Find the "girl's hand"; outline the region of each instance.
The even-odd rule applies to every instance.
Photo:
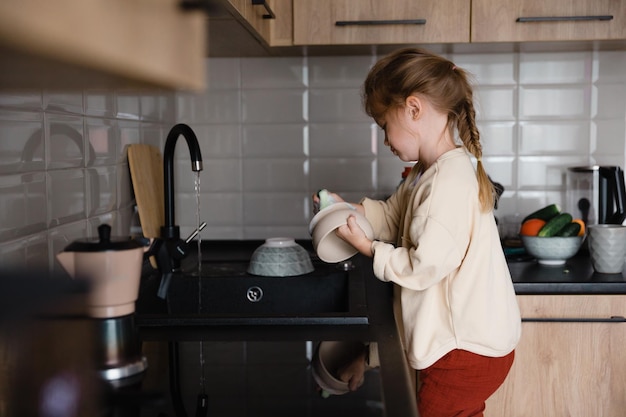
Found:
[[[344,202],[344,199],[337,194],[336,193],[332,193],[327,190],[321,190],[316,193],[312,195],[313,207],[314,214],[315,214],[330,204],[340,202]],[[324,201],[319,197],[322,192],[324,193]]]
[[[364,378],[366,367],[366,356],[365,351],[360,354],[349,363],[338,370],[338,376],[341,381],[348,383],[350,391],[356,391],[364,382]]]
[[[347,224],[339,227],[336,231],[337,236],[349,243],[362,254],[369,257],[373,257],[372,248],[371,250],[372,241],[368,238],[363,230],[359,225],[354,215],[350,215],[347,220]]]

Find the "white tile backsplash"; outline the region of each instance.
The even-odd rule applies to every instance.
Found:
[[[475,89],[475,107],[478,120],[488,120],[492,121],[511,120],[515,120],[517,112],[516,99],[517,87],[504,87],[500,86],[494,87],[486,86],[488,87],[479,87]]]
[[[513,121],[484,121],[478,123],[478,127],[481,137],[481,141],[483,145],[483,156],[498,155],[516,155],[517,151],[517,124]]]
[[[84,169],[76,170],[60,170],[48,171],[47,177],[49,203],[49,226],[52,227],[73,222],[86,218],[87,210],[87,200],[90,196],[86,195],[89,189],[86,184],[87,177]]]
[[[80,168],[84,167],[86,162],[90,166],[95,160],[96,154],[90,151],[88,155],[85,149],[85,142],[83,126],[83,118],[79,116],[46,113],[45,118],[46,132],[45,136],[46,140],[47,169],[57,169]]]
[[[519,155],[544,155],[548,154],[561,155],[566,154],[581,155],[585,155],[589,154],[590,148],[590,122],[586,120],[572,120],[573,121],[529,122],[520,122],[520,128]]]
[[[86,154],[87,166],[96,166],[111,165],[116,163],[118,158],[119,132],[116,121],[108,119],[92,118],[84,118],[84,127],[87,147]]]
[[[63,92],[54,92],[45,91],[43,95],[43,106],[45,111],[50,112],[83,114],[83,94],[80,92],[63,93]]]
[[[43,172],[9,175],[0,175],[0,241],[10,240],[34,233],[46,230],[46,207],[47,203],[46,184],[46,178]]]
[[[515,85],[517,81],[517,68],[516,64],[518,55],[514,54],[465,54],[461,55],[454,55],[449,58],[454,61],[456,65],[466,70],[474,77],[476,82],[481,86],[494,85]]]
[[[101,90],[88,90],[84,92],[84,97],[85,115],[101,117],[114,118],[116,115],[116,108],[115,95],[113,91]]]
[[[86,194],[88,197],[88,217],[92,217],[114,211],[118,207],[117,202],[117,179],[115,166],[102,167],[86,169],[86,179],[87,189]]]
[[[290,123],[299,123],[304,122],[307,118],[305,102],[307,98],[306,90],[302,89],[273,89],[263,90],[258,89],[250,90],[242,90],[242,117],[241,122],[245,124],[252,123],[275,123],[279,124]]]
[[[592,79],[595,84],[607,83],[624,83],[626,80],[626,54],[622,51],[594,51],[593,68],[593,72]]]
[[[404,166],[384,145],[382,131],[364,114],[359,88],[377,55],[343,57],[209,58],[207,70],[208,89],[202,93],[152,91],[17,92],[0,94],[0,262],[55,264],[53,256],[75,238],[95,236],[98,224],[111,223],[116,234],[128,235],[134,202],[126,154],[128,144],[145,143],[162,148],[170,128],[176,123],[189,123],[199,139],[205,166],[200,175],[200,218],[208,223],[202,239],[259,239],[282,235],[308,239],[308,222],[311,217],[310,194],[327,187],[354,202],[365,195],[381,198],[391,193],[399,183]],[[565,167],[590,163],[624,165],[626,156],[626,51],[557,52],[546,53],[450,54],[450,58],[476,78],[475,102],[483,145],[485,165],[493,179],[506,187],[496,214],[527,213],[549,203],[563,203]],[[184,237],[195,228],[198,209],[188,152],[183,140],[177,147],[175,167],[176,221]]]
[[[0,95],[0,106],[4,108],[14,108],[24,110],[41,110],[43,105],[42,92],[32,91],[8,91]]]
[[[611,84],[598,84],[593,87],[592,92],[593,96],[591,110],[591,117],[598,119],[623,119],[626,111],[626,84],[622,83],[615,83]]]
[[[373,134],[371,126],[366,123],[311,123],[310,128],[310,153],[311,157],[362,157],[375,156],[377,153],[377,135]]]
[[[360,88],[370,68],[375,62],[375,56],[353,56],[340,59],[333,57],[308,57],[308,70],[309,86],[312,88],[345,88],[349,87]]]
[[[0,110],[0,138],[5,139],[0,141],[0,174],[9,173],[37,171],[41,171],[45,170],[45,150],[44,141],[45,135],[43,117],[43,113],[35,112],[4,111]]]
[[[309,93],[309,119],[312,122],[325,123],[336,123],[359,122],[368,123],[372,120],[365,114],[361,100],[361,92],[359,88],[355,87],[353,88],[342,88],[320,89],[322,88],[311,89]]]
[[[241,110],[241,94],[239,90],[220,90],[216,91],[208,90],[204,93],[186,94],[178,95],[176,112],[177,116],[177,122],[181,122],[190,124],[199,123],[239,123]]]
[[[281,57],[272,59],[262,58],[241,58],[241,88],[244,90],[250,90],[259,89],[263,90],[301,88],[305,87],[308,83],[307,76],[306,58],[302,57],[291,57],[285,58]]]
[[[243,166],[243,189],[244,193],[251,192],[267,192],[271,194],[289,192],[296,192],[308,189],[308,177],[306,171],[308,167],[306,158],[297,159],[293,158],[277,159],[259,159],[247,159]]]
[[[520,54],[519,72],[519,82],[522,84],[547,84],[551,85],[566,84],[586,83],[591,80],[592,68],[592,52],[563,52],[561,53],[524,53]]]
[[[116,104],[117,118],[124,119],[129,119],[136,120],[140,119],[141,114],[140,105],[140,100],[141,96],[137,92],[127,91],[118,91],[115,96]]]
[[[578,118],[589,118],[590,112],[590,92],[591,87],[587,85],[581,85],[579,86],[527,86],[521,87],[519,100],[520,106],[520,110],[519,115],[520,119],[555,119]]]
[[[111,224],[116,235],[129,235],[130,219],[134,203],[126,154],[127,144],[142,142],[142,124],[147,126],[144,135],[148,143],[150,138],[160,144],[163,123],[169,128],[174,118],[175,96],[174,92],[149,94],[144,97],[136,93],[92,90],[81,92],[0,93],[0,265],[28,265],[60,268],[54,259],[54,255],[74,239],[97,236],[97,226],[104,222]],[[153,120],[145,123],[140,120],[142,104]]]
[[[310,155],[309,144],[309,129],[307,125],[303,124],[265,124],[263,125],[246,125],[242,126],[243,138],[243,143],[241,149],[243,158],[271,157],[282,158],[299,158]]]

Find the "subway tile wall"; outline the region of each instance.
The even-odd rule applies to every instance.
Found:
[[[176,218],[183,236],[191,232],[199,219],[208,222],[201,239],[261,239],[277,235],[307,239],[311,213],[310,194],[326,187],[353,201],[365,196],[382,198],[393,191],[405,166],[383,146],[381,132],[363,112],[360,100],[360,85],[377,56],[343,57],[217,58],[208,59],[208,89],[201,93],[166,93],[142,94],[114,91],[85,91],[81,93],[0,94],[0,262],[41,263],[54,267],[54,255],[76,237],[93,236],[100,222],[113,223],[115,232],[127,235],[134,205],[124,147],[131,143],[149,143],[161,148],[169,128],[178,122],[190,124],[200,141],[205,167],[198,177],[191,170],[186,146],[176,145]],[[484,147],[484,161],[491,177],[506,187],[496,215],[526,213],[554,201],[564,205],[565,167],[574,165],[603,164],[626,165],[626,51],[587,51],[577,52],[482,54],[456,54],[448,57],[475,75],[478,120]],[[196,197],[195,182],[199,181],[200,195]]]
[[[202,234],[203,238],[259,239],[281,235],[308,238],[307,224],[311,217],[310,194],[321,188],[328,188],[351,200],[358,200],[364,196],[383,198],[395,189],[404,166],[383,144],[381,132],[363,112],[360,100],[360,85],[377,56],[327,57],[211,59],[208,66],[208,90],[203,94],[177,94],[177,119],[188,124],[201,133],[205,170],[201,175],[200,215],[209,225]],[[553,202],[565,205],[565,168],[572,165],[613,164],[624,166],[626,151],[626,51],[585,51],[579,52],[480,54],[449,55],[450,59],[474,74],[476,83],[476,105],[484,149],[484,161],[490,175],[506,187],[497,211],[498,216],[529,212]],[[190,233],[196,221],[197,214],[192,175],[186,162],[180,162],[177,169],[178,206],[181,227]],[[180,160],[189,159],[181,150]]]
[[[129,235],[134,203],[126,152],[127,145],[134,143],[152,143],[161,146],[162,137],[175,121],[175,92],[153,93],[149,95],[126,92],[104,91],[56,92],[0,93],[0,266],[25,265],[49,269],[60,268],[53,257],[74,239],[97,236],[97,228],[102,222],[112,225],[114,235]]]

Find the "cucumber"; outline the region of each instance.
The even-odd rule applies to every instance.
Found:
[[[536,218],[543,220],[547,222],[553,218],[561,213],[561,208],[556,204],[551,204],[538,210],[530,214],[523,219],[522,223],[529,219]]]
[[[557,232],[556,236],[563,237],[568,237],[577,236],[580,231],[581,227],[579,223],[570,222],[570,223],[564,226],[561,230]]]
[[[544,225],[539,231],[537,236],[544,237],[549,237],[556,236],[559,231],[567,225],[572,222],[573,219],[570,213],[562,213],[555,216]]]

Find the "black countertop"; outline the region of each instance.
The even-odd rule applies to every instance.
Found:
[[[578,255],[566,261],[565,265],[555,266],[540,265],[536,260],[524,256],[518,257],[514,256],[509,259],[509,266],[516,293],[520,295],[534,295],[567,294],[572,295],[595,294],[626,294],[626,277],[624,273],[618,274],[604,274],[595,272],[591,264],[588,253],[581,251]]]

